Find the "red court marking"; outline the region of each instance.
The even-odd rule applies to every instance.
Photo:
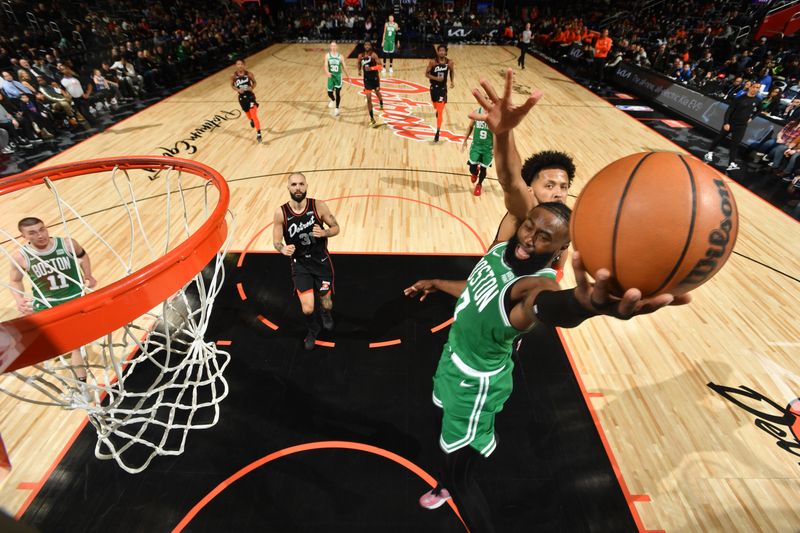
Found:
[[[258,460],[251,463],[226,479],[199,501],[180,521],[171,532],[178,533],[184,530],[201,510],[224,490],[246,475],[274,460],[298,453],[323,449],[347,449],[370,453],[386,458],[406,468],[426,482],[431,488],[435,488],[436,480],[428,473],[410,461],[398,455],[384,449],[360,443],[343,441],[324,441],[320,442],[308,443],[283,449],[265,456]],[[451,499],[447,503],[463,523],[457,508]]]
[[[601,392],[588,392],[587,395],[589,397],[602,397],[605,395]]]
[[[395,339],[389,341],[377,342],[369,343],[369,348],[377,348],[390,346],[397,345],[401,344],[401,339]]]
[[[33,482],[19,482],[17,486],[18,491],[19,490],[32,490],[36,488],[37,488],[38,484]]]
[[[237,282],[236,286],[240,296],[241,300],[243,301],[247,300],[247,297],[244,290],[243,286],[241,282]]]
[[[431,328],[431,333],[435,333],[447,327],[453,323],[454,319],[455,318],[451,318],[446,321],[433,328]]]
[[[216,345],[221,346],[229,346],[233,343],[232,342],[231,340],[218,340],[217,342],[216,340]]]
[[[276,330],[280,328],[275,324],[266,318],[261,315],[256,316],[260,321],[273,330]]]
[[[364,195],[351,195],[331,198],[323,200],[325,202],[332,202],[346,199],[363,198],[371,198],[394,199],[412,202],[427,206],[442,212],[454,218],[467,228],[479,242],[482,252],[480,253],[485,253],[487,249],[486,245],[475,229],[473,228],[462,219],[453,213],[433,204],[416,199],[392,195],[379,195],[366,194]],[[246,256],[255,240],[274,223],[269,223],[258,231],[249,241],[242,252],[237,263],[237,267],[241,267]]]
[[[650,496],[646,494],[638,494],[634,495],[631,495],[631,500],[635,502],[650,502],[651,500]]]
[[[315,345],[332,348],[335,347],[335,342],[322,341],[320,340],[315,340]]]
[[[564,338],[561,328],[556,328],[559,337],[584,399],[616,477],[638,530],[641,533],[646,532],[643,523],[634,504],[633,498],[628,488],[618,463],[614,455],[610,445],[605,435],[603,428],[595,411],[572,355]]]
[[[737,185],[738,189],[751,195],[755,198],[766,204],[773,210],[785,216],[795,223],[800,222],[778,207],[771,204],[767,201],[723,173],[718,171],[712,165],[707,165],[717,172],[727,183]],[[597,95],[587,88],[581,85],[568,75],[560,72],[556,69],[543,61],[536,58],[539,63],[544,66],[572,81],[578,86],[599,100],[605,103],[611,108],[631,119],[636,120],[622,110],[617,108],[598,95]],[[665,136],[654,130],[651,130],[675,147],[682,154],[693,158],[699,161],[701,160]]]

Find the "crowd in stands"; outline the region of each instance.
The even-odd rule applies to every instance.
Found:
[[[201,73],[228,65],[233,57],[258,44],[265,45],[270,36],[269,13],[258,8],[242,10],[237,5],[218,0],[177,0],[164,4],[126,0],[102,0],[89,4],[69,1],[41,3],[17,1],[11,3],[13,14],[0,15],[0,142],[3,155],[71,133],[94,128],[101,116],[128,102],[159,94]]]

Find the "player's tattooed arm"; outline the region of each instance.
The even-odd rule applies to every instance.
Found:
[[[284,222],[282,209],[278,208],[275,212],[273,220],[273,241],[275,249],[282,254],[286,256],[292,256],[295,250],[295,245],[284,245],[283,240],[283,226]]]
[[[324,229],[319,225],[315,224],[312,231],[313,235],[318,238],[327,237],[332,237],[338,235],[340,231],[340,227],[338,222],[325,203],[321,201],[317,201],[317,207],[320,218],[330,227]]]

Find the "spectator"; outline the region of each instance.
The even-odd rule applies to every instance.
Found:
[[[722,128],[717,136],[712,142],[704,157],[707,162],[713,162],[714,150],[727,135],[731,134],[728,171],[737,170],[741,167],[737,164],[739,146],[749,123],[757,110],[757,100],[756,96],[761,86],[757,83],[752,83],[749,87],[747,93],[735,99],[730,103],[725,115]]]
[[[5,95],[7,97],[12,100],[18,100],[21,96],[23,94],[33,95],[33,91],[20,82],[15,80],[10,72],[6,71],[2,71],[2,80],[0,80],[0,89]]]
[[[601,34],[594,42],[593,68],[594,72],[594,81],[595,87],[599,87],[604,78],[604,70],[608,55],[612,47],[613,41],[609,36],[609,32],[608,29],[603,29]]]
[[[76,76],[74,72],[68,67],[61,68],[62,77],[61,84],[69,95],[71,96],[74,104],[84,118],[94,127],[89,100],[89,95],[85,92],[81,82]]]

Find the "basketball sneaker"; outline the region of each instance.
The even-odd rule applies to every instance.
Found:
[[[335,107],[335,103],[332,99],[330,102],[329,100],[328,108],[333,108]]]
[[[439,141],[440,132],[438,129],[435,134],[433,142],[435,143]]]
[[[474,190],[474,195],[476,196],[480,196],[482,191],[482,187],[481,184],[476,185],[476,186]]]
[[[711,152],[707,152],[704,156],[704,160],[708,162],[712,162],[714,153],[710,151]]]
[[[478,176],[473,174],[470,175],[471,183],[474,184],[477,182]]]
[[[262,136],[261,132],[257,132],[256,138],[258,143],[261,143],[262,141]]]
[[[369,127],[373,128],[377,127],[377,124],[375,120],[370,118]]]
[[[384,76],[386,75],[386,70],[384,67],[381,71],[381,75]]]
[[[389,74],[392,75],[393,75],[393,67],[390,67],[389,70]]]
[[[315,348],[316,335],[312,332],[310,330],[304,340],[304,349],[307,351],[311,351]]]
[[[340,115],[340,111],[339,108],[335,108],[334,112],[334,116],[338,116]]]
[[[321,315],[322,324],[324,331],[329,331],[333,330],[334,322],[331,313],[328,311],[323,311],[319,314]]]
[[[427,492],[419,498],[419,504],[423,507],[430,510],[437,509],[447,502],[451,497],[447,489],[437,487],[437,488]]]
[[[739,165],[734,162],[730,162],[730,163],[726,169],[726,171],[740,170],[738,169],[740,169]]]

